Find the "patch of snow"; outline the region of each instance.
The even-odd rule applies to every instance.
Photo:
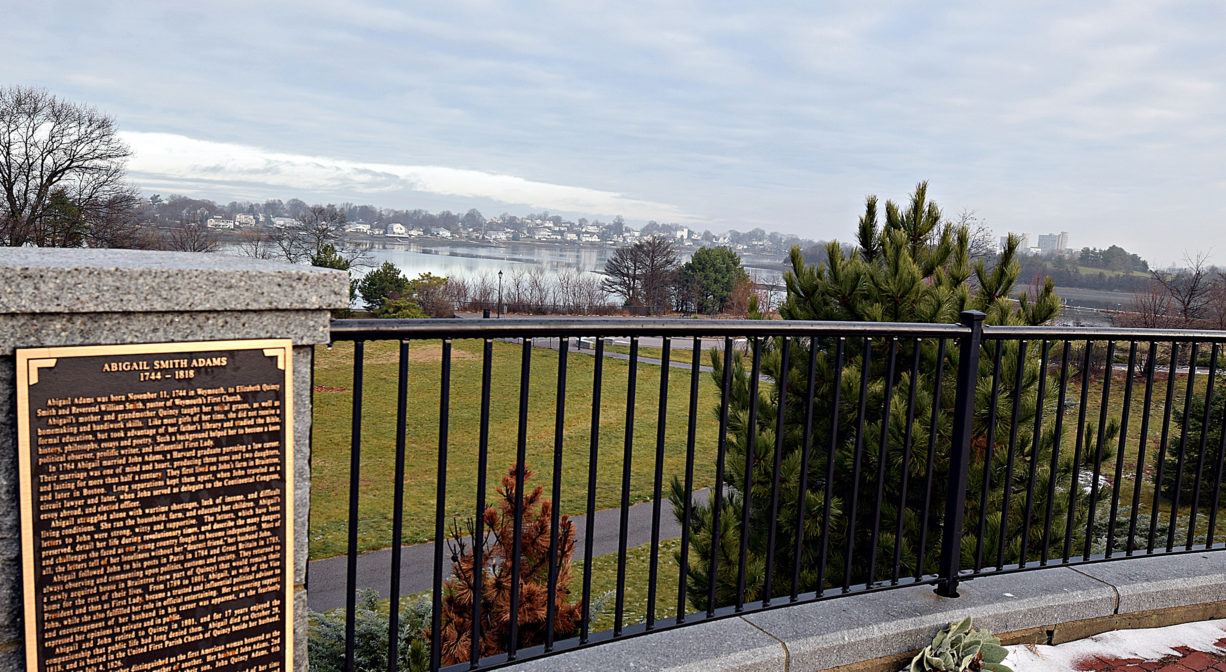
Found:
[[[1088,471],[1079,473],[1078,481],[1082,488],[1082,492],[1090,495],[1093,491],[1094,476],[1092,471]],[[1111,479],[1104,474],[1100,474],[1098,478],[1099,488],[1101,492],[1112,488]]]
[[[1132,658],[1153,661],[1177,654],[1173,647],[1184,646],[1197,651],[1223,651],[1214,644],[1226,637],[1226,619],[1221,619],[1157,628],[1115,631],[1101,634],[1085,639],[1054,646],[1042,645],[1008,645],[1009,654],[1003,663],[1017,672],[1065,672],[1072,669],[1078,661],[1093,657],[1124,659]]]

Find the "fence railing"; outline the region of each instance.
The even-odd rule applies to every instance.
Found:
[[[346,550],[345,667],[354,670],[358,646],[355,620],[360,552],[391,546],[387,649],[379,661],[390,669],[478,669],[744,612],[907,585],[932,584],[940,595],[955,596],[960,582],[991,573],[1216,548],[1224,538],[1218,516],[1226,437],[1226,395],[1217,379],[1223,332],[982,326],[982,314],[966,312],[960,325],[636,319],[334,320],[331,347],[316,353],[312,555]],[[432,542],[428,617],[414,633],[401,623],[402,544]],[[341,465],[348,458],[348,481],[328,486],[320,464]],[[532,489],[530,470],[539,470],[547,487]],[[411,641],[427,661],[406,662]],[[347,515],[329,501],[342,495],[348,497]]]

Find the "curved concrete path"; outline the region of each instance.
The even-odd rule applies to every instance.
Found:
[[[315,611],[325,611],[345,606],[347,557],[339,556],[309,562],[307,580],[309,607]],[[426,543],[402,547],[401,595],[431,590],[433,577],[434,543]],[[358,556],[358,587],[373,589],[384,599],[390,596],[392,550],[383,549]],[[620,508],[596,511],[593,526],[593,555],[598,556],[617,552],[620,526]],[[631,548],[651,542],[653,507],[649,501],[629,507],[627,545]],[[679,538],[681,531],[668,500],[661,502],[660,521],[660,540]],[[585,557],[586,515],[571,517],[576,530],[576,547],[573,558],[577,560]],[[694,501],[707,501],[709,491],[705,489],[693,492]],[[444,546],[445,577],[450,573],[449,554]]]

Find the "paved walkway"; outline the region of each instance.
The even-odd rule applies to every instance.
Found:
[[[310,562],[308,568],[309,607],[317,612],[344,606],[347,575],[347,557],[339,556]],[[401,595],[431,590],[433,578],[434,543],[426,543],[402,547]],[[357,566],[357,586],[372,589],[385,599],[390,596],[392,549],[384,549],[359,555]],[[593,524],[593,556],[618,552],[620,524],[620,508],[596,511]],[[651,502],[635,504],[629,508],[627,543],[628,548],[650,543],[653,511]],[[668,501],[661,502],[660,523],[660,540],[679,538],[682,532]],[[576,531],[576,544],[573,560],[584,558],[586,531],[586,515],[570,517]],[[693,492],[694,501],[707,501],[709,490],[704,489]],[[450,574],[450,554],[444,545],[445,576]]]
[[[1084,672],[1199,672],[1207,670],[1226,672],[1226,619],[1204,620],[1163,627],[1110,631],[1087,638],[1052,646],[1012,645],[1005,663],[1017,672],[1051,672],[1069,670]]]
[[[1075,665],[1074,669],[1083,672],[1139,672],[1146,671],[1169,672],[1199,672],[1211,670],[1226,672],[1226,653],[1210,653],[1193,650],[1187,647],[1178,646],[1173,648],[1180,654],[1155,661],[1146,661],[1134,658],[1128,659],[1093,657],[1081,660]],[[1226,644],[1226,638],[1216,643],[1220,647]]]

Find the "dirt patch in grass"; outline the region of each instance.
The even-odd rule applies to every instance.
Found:
[[[317,385],[312,388],[315,393],[340,393],[347,392],[349,388],[341,387],[332,387],[321,385]]]
[[[410,362],[442,362],[442,345],[438,342],[410,344],[409,353]],[[399,364],[399,352],[397,348],[383,348],[375,350],[366,350],[363,364],[372,365]],[[477,358],[477,354],[452,347],[451,361],[459,361]]]

